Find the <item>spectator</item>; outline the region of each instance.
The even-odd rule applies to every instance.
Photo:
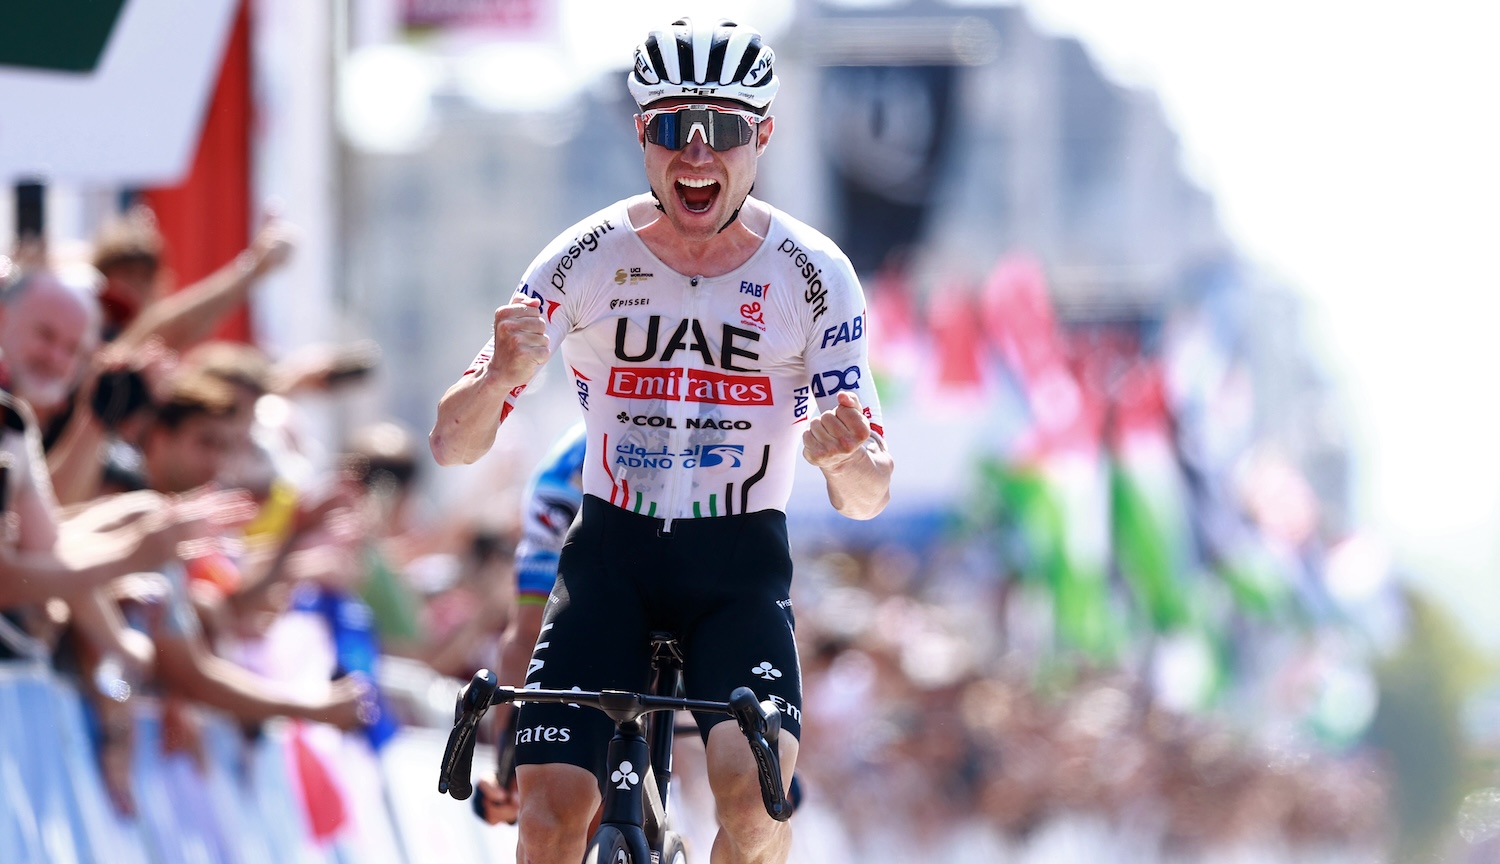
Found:
[[[37,269],[9,273],[0,294],[0,376],[19,400],[7,396],[4,412],[12,470],[10,503],[18,517],[16,548],[22,554],[55,556],[58,524],[57,503],[42,454],[43,446],[36,410],[49,419],[58,417],[69,405],[68,396],[94,340],[92,335],[98,314],[92,294],[95,283],[90,271]],[[65,599],[74,622],[86,629],[85,637],[99,650],[128,658],[133,667],[143,668],[151,662],[149,645],[125,631],[116,609],[93,590],[132,567],[154,566],[171,553],[171,546],[146,546],[141,551],[113,550],[100,566],[71,567],[58,563],[49,578],[11,583],[12,591],[29,588],[19,602],[38,603],[48,598]],[[55,644],[61,629],[33,608],[14,611],[12,617],[29,619],[31,629],[49,649]],[[168,512],[131,530],[149,527],[154,534],[172,523]],[[91,542],[84,542],[68,551],[100,552]]]
[[[420,536],[411,519],[412,492],[417,474],[415,437],[401,425],[387,419],[356,429],[339,460],[343,470],[363,488],[364,541],[360,547],[361,577],[357,592],[370,609],[380,643],[387,653],[410,659],[440,674],[463,678],[491,662],[494,648],[514,609],[514,579],[510,551],[515,544],[503,529],[476,529],[457,543],[459,551],[426,551],[432,542]]]
[[[20,273],[6,284],[0,295],[0,353],[4,359],[3,377],[10,392],[28,403],[44,428],[69,406],[69,399],[97,342],[99,311],[95,296],[98,286],[98,273],[89,269],[71,268],[62,270],[40,269]]]
[[[188,572],[184,566],[167,567],[170,589],[156,615],[146,615],[157,650],[158,681],[170,695],[214,706],[250,723],[280,714],[325,722],[347,729],[361,726],[369,718],[368,689],[362,682],[346,679],[335,682],[325,693],[301,698],[284,694],[272,683],[215,654],[192,603]],[[200,372],[182,370],[173,382],[168,398],[156,409],[154,419],[142,442],[144,477],[151,488],[166,495],[199,488],[214,480],[234,445],[234,395],[226,384]]]
[[[105,225],[96,236],[93,264],[105,276],[103,338],[135,348],[155,336],[171,351],[180,352],[207,338],[221,320],[247,298],[251,289],[264,277],[283,265],[295,249],[294,228],[276,217],[267,218],[246,250],[206,278],[163,297],[160,277],[165,243],[150,209],[138,205]]]
[[[41,438],[55,495],[65,506],[86,501],[99,492],[100,450],[112,433],[129,437],[131,419],[149,400],[149,380],[163,375],[167,358],[157,346],[144,347],[130,356],[97,352],[100,312],[97,296],[103,277],[85,264],[13,272],[0,291],[0,350],[4,357],[3,379],[14,394],[29,404],[40,422]]]

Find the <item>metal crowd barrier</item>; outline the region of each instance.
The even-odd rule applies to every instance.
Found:
[[[211,716],[205,730],[206,770],[181,753],[163,753],[161,720],[156,704],[148,698],[132,698],[136,735],[132,782],[138,813],[133,819],[119,815],[109,800],[102,781],[82,699],[74,684],[38,664],[0,661],[0,863],[17,864],[407,864],[452,860],[514,864],[514,829],[485,827],[464,805],[436,794],[436,771],[443,743],[442,730],[404,729],[376,755],[362,736],[282,720],[267,724],[259,737],[250,741],[228,720]],[[314,838],[292,754],[298,736],[330,770],[345,818],[335,833],[321,841]]]

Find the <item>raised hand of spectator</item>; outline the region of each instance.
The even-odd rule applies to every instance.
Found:
[[[271,373],[270,390],[285,397],[301,393],[328,391],[341,384],[352,383],[365,378],[379,366],[381,350],[378,344],[370,339],[344,344],[320,343],[297,349],[277,362]]]
[[[101,498],[70,510],[59,527],[63,541],[58,546],[60,557],[78,566],[87,566],[101,559],[124,555],[123,571],[149,570],[193,550],[193,543],[217,543],[222,536],[246,524],[256,514],[253,500],[243,491],[205,488],[176,498],[145,490]]]
[[[296,249],[297,235],[296,227],[273,214],[267,217],[262,223],[247,250],[243,254],[253,268],[253,275],[257,277],[266,275],[284,265]]]
[[[313,706],[308,715],[312,719],[330,724],[345,730],[359,729],[372,724],[377,718],[376,692],[372,684],[361,675],[349,675],[334,681],[325,700]]]

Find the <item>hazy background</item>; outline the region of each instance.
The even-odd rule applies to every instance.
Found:
[[[1500,401],[1490,395],[1500,352],[1493,330],[1500,292],[1500,116],[1494,108],[1500,57],[1488,44],[1500,25],[1500,10],[1489,4],[1447,0],[1428,3],[1279,2],[1225,3],[1035,0],[1026,4],[1044,28],[1080,37],[1113,77],[1155,91],[1182,141],[1185,168],[1211,191],[1227,228],[1248,253],[1289,280],[1316,312],[1315,346],[1333,371],[1351,410],[1357,512],[1388,537],[1491,649],[1500,645]]]

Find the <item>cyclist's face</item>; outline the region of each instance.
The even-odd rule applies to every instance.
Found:
[[[701,133],[690,134],[686,145],[677,150],[647,142],[644,119],[639,114],[636,119],[638,137],[645,152],[646,175],[662,205],[665,216],[681,235],[690,239],[708,239],[713,237],[745,199],[754,183],[758,157],[768,144],[774,122],[769,116],[753,126],[750,143],[721,150],[713,149]],[[673,107],[675,103],[668,102],[651,107]],[[705,104],[703,99],[679,104]]]

